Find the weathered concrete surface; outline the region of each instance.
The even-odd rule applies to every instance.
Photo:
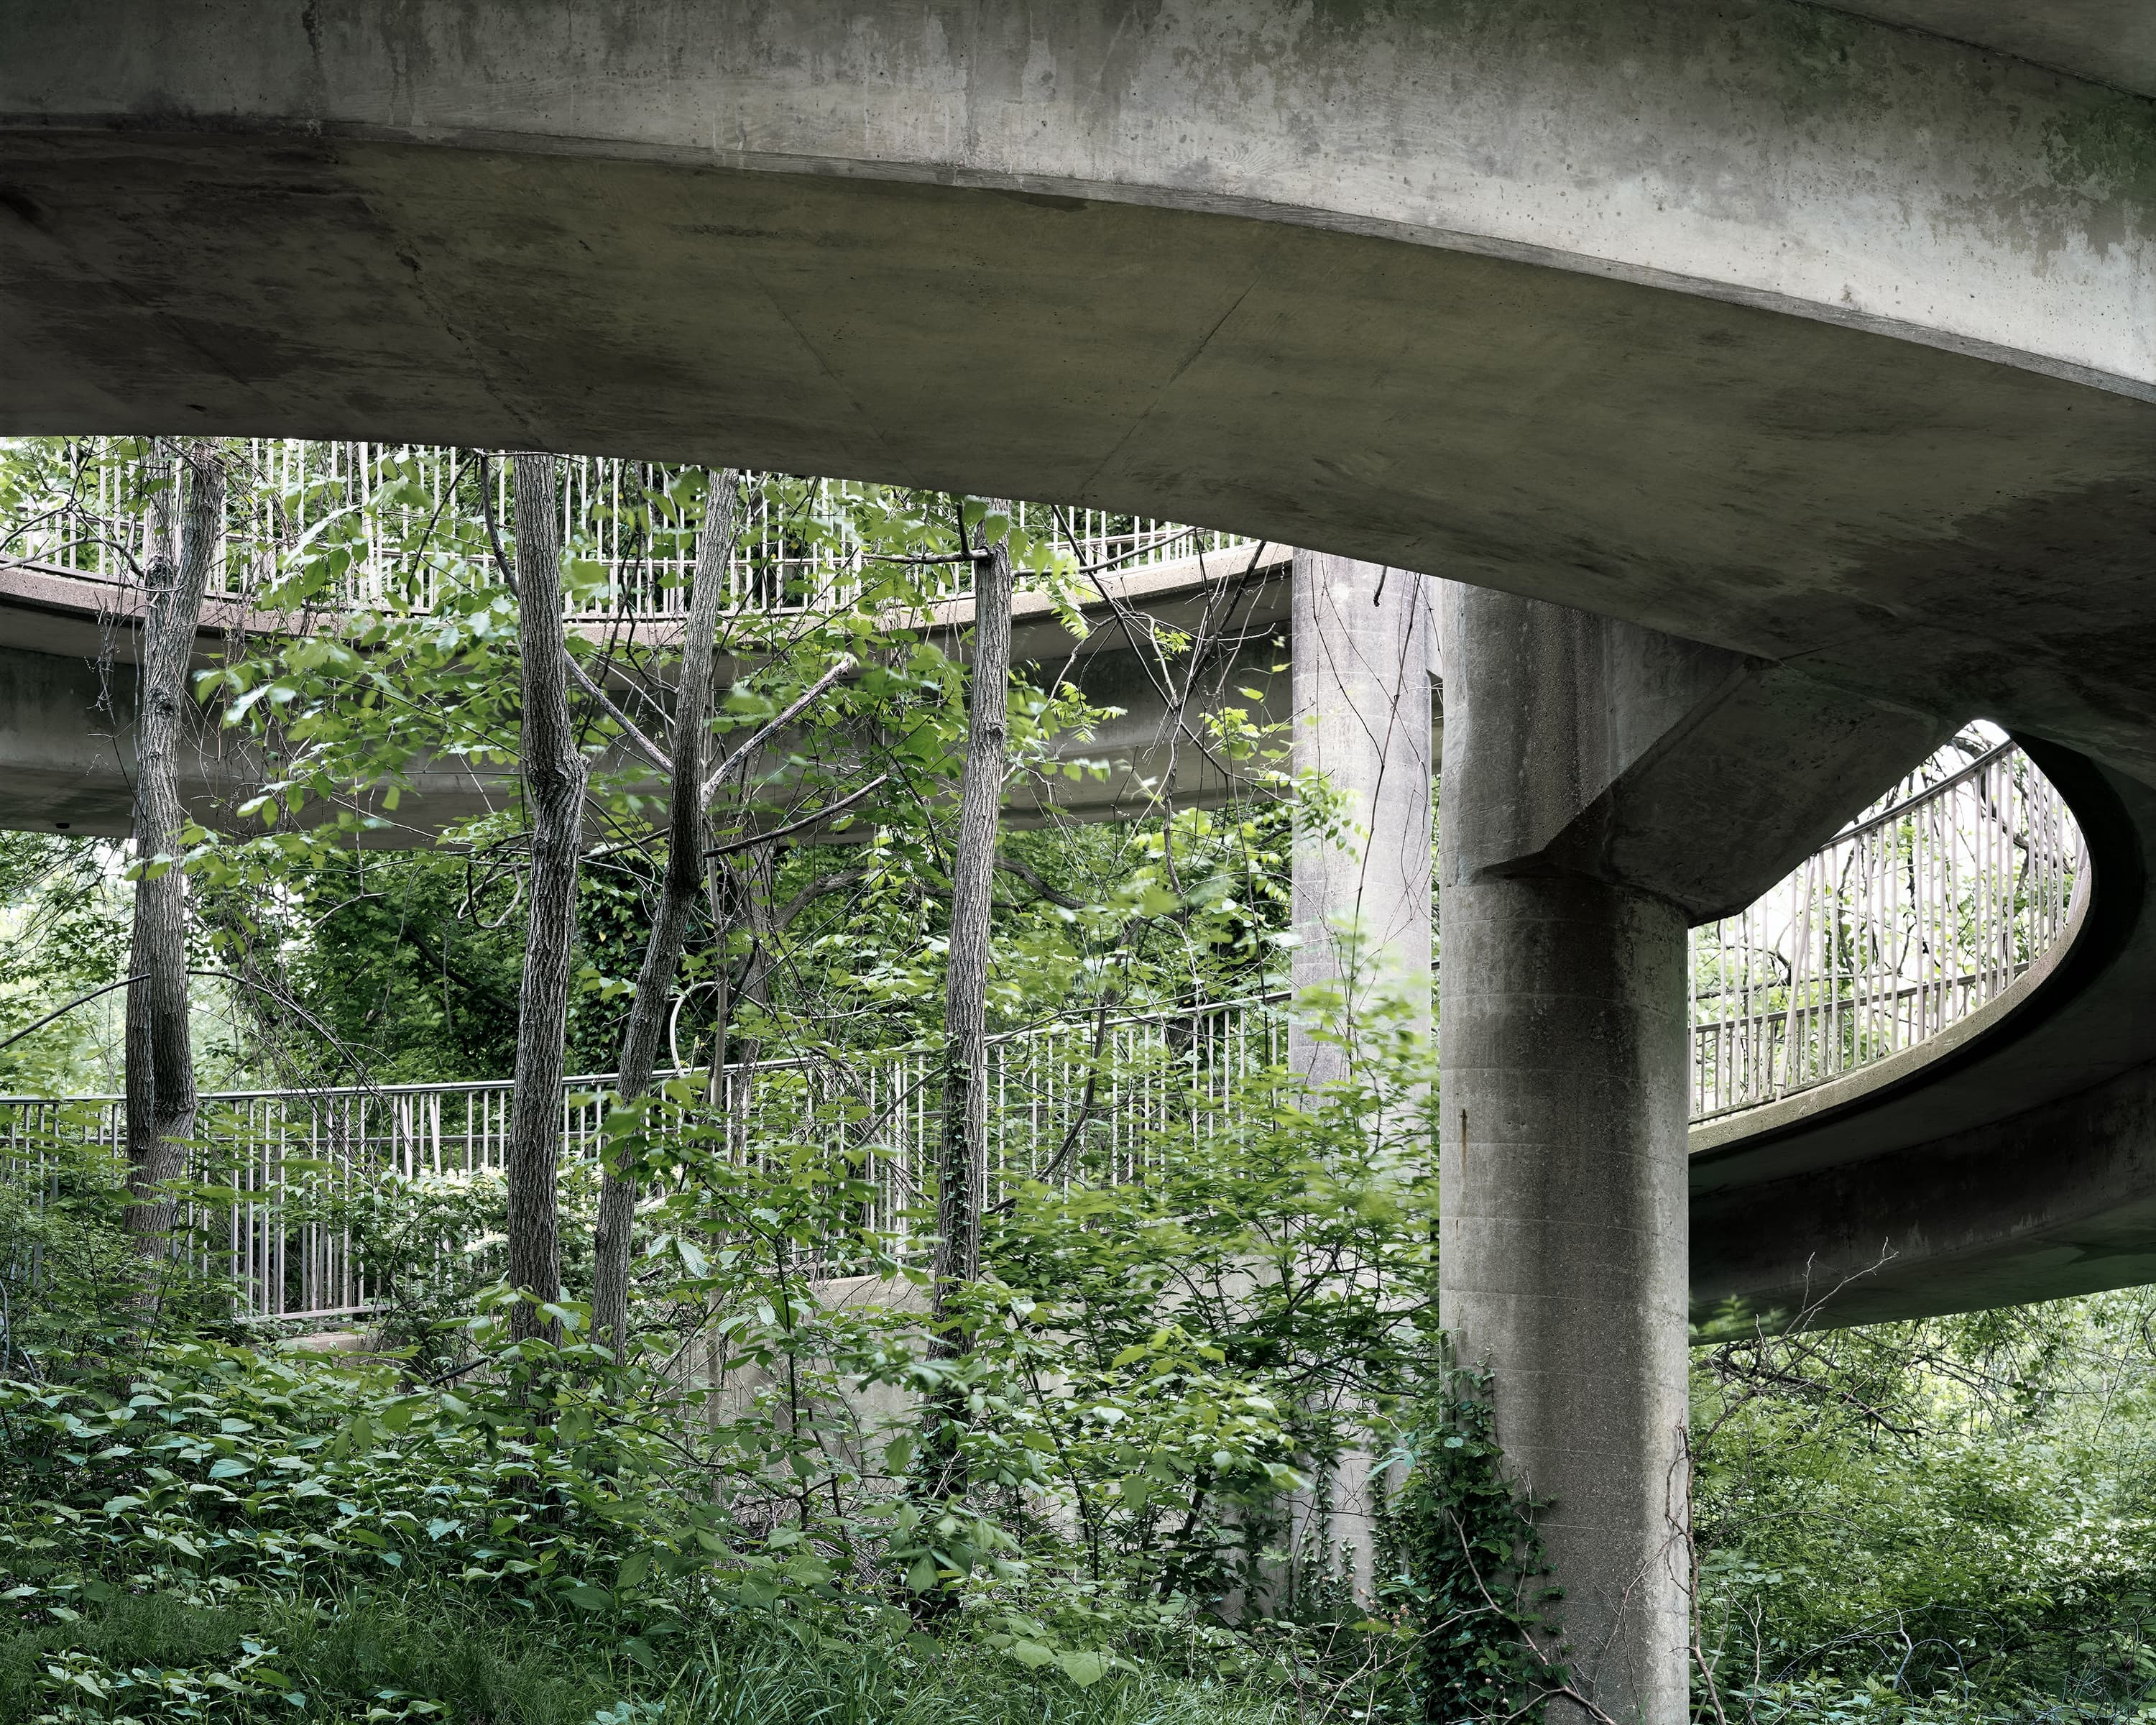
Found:
[[[140,589],[30,565],[0,563],[0,828],[123,838],[131,832],[136,771],[135,718],[142,603]],[[409,848],[429,845],[444,828],[504,808],[519,795],[515,770],[484,768],[454,758],[412,762],[395,810],[388,809],[379,788],[353,796],[350,808],[378,823],[354,836],[369,849]],[[178,766],[180,798],[190,817],[213,829],[260,829],[236,817],[236,803],[259,789],[263,764],[246,737],[198,712]],[[237,633],[290,622],[215,599],[206,605],[193,661],[198,670],[219,662]],[[335,814],[316,803],[305,814],[326,821]],[[618,772],[625,762],[611,753],[603,764]]]
[[[1492,1365],[1499,1439],[1524,1485],[1554,1504],[1539,1520],[1565,1597],[1563,1625],[1588,1695],[1613,1717],[1683,1718],[1686,1676],[1685,1425],[1689,1248],[1687,926],[1755,896],[1943,739],[1946,721],[1807,681],[1784,668],[1533,600],[1445,582],[1436,584],[1445,694],[1441,888],[1445,966],[1440,1029],[1441,1315],[1470,1363]]]
[[[1298,832],[1293,855],[1291,979],[1295,988],[1337,988],[1350,1007],[1366,1008],[1378,988],[1400,987],[1418,994],[1427,1028],[1432,956],[1432,659],[1428,581],[1419,574],[1316,553],[1297,552],[1293,569],[1291,767],[1296,774],[1322,773],[1337,799],[1334,830]],[[1294,1068],[1320,1084],[1343,1076],[1347,1051],[1335,1043],[1313,1040],[1300,1020],[1291,1026],[1288,1057]]]
[[[130,659],[116,658],[108,664],[0,645],[0,827],[117,838],[127,835],[136,767],[134,726],[137,668]],[[515,775],[482,771],[454,762],[415,762],[397,811],[386,810],[378,794],[359,798],[354,808],[387,824],[362,835],[369,848],[409,848],[429,844],[443,827],[502,807],[516,798]],[[253,793],[262,780],[259,762],[241,738],[204,718],[196,724],[179,761],[180,798],[189,816],[212,828],[233,825],[234,800]]]
[[[2156,13],[2138,0],[1842,0],[1837,9],[1967,44],[2147,95],[2156,95]]]
[[[1508,757],[1482,769],[1507,788],[1476,814],[1476,867],[1491,875],[1574,874],[1667,900],[1698,923],[1738,911],[1787,875],[1869,799],[1933,752],[1964,716],[1930,714],[1820,684],[1784,666],[1671,637],[1621,621],[1497,595],[1460,594],[1445,614],[1474,620],[1486,666],[1502,661],[1502,681],[1532,727]],[[1496,675],[1486,669],[1485,703]]]
[[[144,0],[27,0],[0,17],[1,396],[8,427],[361,434],[713,458],[1147,509],[1616,614],[1925,711],[1978,711],[2156,773],[2156,691],[2136,638],[2156,628],[2156,589],[2143,579],[2156,515],[2156,272],[2150,270],[2156,114],[2148,100],[1789,0],[1537,0],[1505,7],[1172,0],[1137,13],[1099,0],[1013,13],[937,0],[814,5],[386,3],[226,0],[213,18]]]
[[[1262,545],[1200,557],[1105,581],[1097,600],[1080,599],[1087,634],[1075,639],[1055,619],[1045,596],[1028,596],[1014,627],[1014,655],[1044,686],[1067,680],[1096,706],[1121,710],[1086,738],[1072,737],[1058,748],[1059,757],[1099,762],[1106,773],[1013,788],[1008,809],[1019,824],[1040,818],[1050,803],[1061,816],[1088,819],[1132,819],[1168,809],[1217,807],[1258,789],[1270,762],[1232,757],[1214,737],[1215,720],[1261,727],[1286,725],[1291,716],[1289,547]],[[948,623],[954,633],[971,624],[970,601],[948,607]],[[963,650],[963,639],[945,639],[954,650]]]
[[[2139,162],[2118,127],[2138,110],[2028,67],[1802,4],[1635,5],[1568,0],[1502,8],[1167,3],[1137,16],[1101,0],[1010,16],[941,0],[768,7],[656,0],[614,7],[472,0],[416,9],[355,0],[295,11],[272,0],[228,0],[208,19],[147,0],[29,0],[9,9],[0,110],[54,139],[74,125],[119,123],[137,161],[152,136],[216,129],[280,139],[288,175],[311,143],[413,140],[444,150],[488,145],[562,157],[1015,187],[1436,239],[1572,266],[1637,272],[1702,291],[1753,297],[2152,382],[2152,333],[2134,321],[2138,231],[2097,228],[2058,197],[2100,203]],[[394,174],[353,229],[432,250],[451,236],[398,223]],[[472,184],[465,194],[482,219],[494,188]]]
[[[1544,823],[1560,821],[1580,785],[1606,778],[1620,742],[1622,691],[1601,676],[1606,660],[1575,654],[1579,632],[1554,608],[1443,583],[1438,600],[1445,652],[1441,886],[1445,970],[1440,1044],[1440,1317],[1466,1363],[1493,1369],[1497,1439],[1520,1485],[1550,1505],[1537,1517],[1563,1599],[1558,1615],[1576,1686],[1610,1718],[1665,1722],[1685,1718],[1688,1629],[1682,1586],[1689,1510],[1681,1452],[1686,1409],[1686,917],[1676,904],[1635,888],[1548,868],[1510,872],[1522,808]],[[1553,1717],[1588,1717],[1569,1702],[1553,1702]]]

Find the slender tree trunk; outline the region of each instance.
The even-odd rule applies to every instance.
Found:
[[[748,1004],[767,1013],[771,1005],[770,980],[778,958],[777,949],[778,933],[773,916],[777,863],[773,845],[763,843],[740,854],[736,871],[736,904],[750,945],[735,992],[735,1004]],[[751,1038],[742,1050],[742,1060],[752,1064],[762,1056],[760,1041]]]
[[[728,857],[706,858],[706,894],[712,933],[712,946],[717,959],[714,979],[713,1023],[707,1101],[716,1106],[725,1099],[726,1070],[731,1060],[730,1034],[733,1006],[732,973],[726,953],[735,919],[734,876]]]
[[[737,536],[737,473],[729,470],[712,476],[685,629],[672,740],[669,849],[661,893],[624,1034],[615,1087],[624,1103],[644,1096],[654,1068],[691,914],[704,883],[706,741],[714,683],[717,621]],[[624,1358],[628,1338],[628,1293],[636,1189],[634,1167],[609,1162],[603,1170],[595,1240],[593,1340]]]
[[[967,1342],[955,1319],[955,1296],[979,1274],[980,1227],[985,1194],[986,1063],[985,1007],[989,951],[991,896],[1008,749],[1007,716],[1014,577],[1007,543],[1000,542],[976,562],[976,608],[966,757],[952,860],[952,913],[948,947],[937,1248],[933,1265],[934,1319],[932,1352],[947,1358],[965,1352]],[[995,502],[990,507],[1009,512],[1009,504]]]
[[[506,1148],[510,1281],[517,1291],[549,1302],[561,1298],[558,1183],[567,1014],[587,766],[577,745],[567,702],[568,661],[562,617],[557,462],[551,455],[521,454],[515,458],[514,511],[521,660],[522,779],[531,831],[531,879],[526,957],[520,993],[516,1058]],[[561,1327],[524,1298],[511,1309],[511,1337],[559,1341]]]
[[[173,1205],[157,1189],[183,1173],[198,1101],[192,1058],[186,949],[187,906],[184,873],[175,863],[151,874],[155,858],[177,856],[186,819],[177,789],[177,766],[188,701],[187,678],[209,576],[222,544],[226,481],[221,455],[213,444],[185,446],[171,480],[175,489],[185,470],[187,502],[177,566],[172,561],[170,487],[156,501],[140,669],[133,840],[140,874],[135,892],[129,987],[126,1019],[126,1092],[131,1194],[126,1226],[143,1250],[154,1250],[172,1224]]]

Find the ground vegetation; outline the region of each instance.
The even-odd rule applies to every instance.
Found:
[[[998,501],[654,467],[606,491],[543,457],[409,453],[356,491],[349,471],[212,444],[182,454],[224,481],[228,547],[204,589],[274,619],[194,668],[187,718],[245,747],[254,783],[156,850],[36,834],[0,838],[0,897],[21,937],[0,962],[1,1061],[20,1092],[116,1091],[134,915],[146,886],[178,879],[193,1060],[223,1080],[294,1091],[311,1122],[388,1119],[394,1086],[508,1079],[525,1157],[377,1167],[326,1127],[262,1199],[259,1112],[206,1094],[149,1253],[129,1136],[103,1103],[17,1109],[0,1196],[0,1717],[53,1724],[312,1718],[627,1725],[634,1721],[1418,1722],[1533,1718],[1566,1682],[1531,1513],[1507,1482],[1481,1384],[1437,1330],[1432,1050],[1405,993],[1282,1000],[1291,836],[1332,819],[1326,787],[1292,778],[1284,738],[1230,699],[1171,717],[1253,788],[1224,809],[1157,803],[1123,824],[1064,824],[1042,793],[1086,773],[1099,711],[1058,667],[998,662],[997,583],[1079,616],[1093,568],[1071,535]],[[1695,1350],[1696,1710],[1706,1720],[2106,1720],[2156,1717],[2155,1304],[2138,1291],[2007,1312],[1841,1332],[1832,1312],[1725,1314]],[[172,537],[157,448],[48,440],[9,447],[0,493],[20,531],[57,516],[134,556]],[[265,1271],[234,1251],[236,1214],[303,1252],[345,1251],[367,1298],[336,1346],[256,1316]],[[413,848],[398,803],[441,760],[493,775],[499,805]],[[704,611],[692,653],[632,625],[639,594],[710,598],[720,568],[755,600]],[[1152,632],[1161,687],[1186,695],[1226,663],[1220,640]],[[1342,1050],[1343,1079],[1312,1091],[1276,1058],[1287,1012]],[[590,1153],[559,1158],[563,1069]],[[1050,817],[1014,831],[1000,813],[1014,787]]]

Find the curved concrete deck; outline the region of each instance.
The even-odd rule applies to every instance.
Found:
[[[1731,1298],[1756,1310],[1797,1313],[1819,1302],[1818,1322],[1840,1325],[2082,1293],[2156,1280],[2156,929],[2148,860],[2156,844],[2156,791],[2056,747],[2025,742],[2031,757],[2069,798],[2090,845],[2094,887],[2077,937],[2035,986],[1964,1035],[1941,1039],[1905,1070],[1875,1069],[1772,1106],[1692,1128],[1692,1280],[1696,1314],[1705,1318]]]
[[[654,3],[602,23],[569,1],[401,8],[233,0],[209,32],[154,0],[42,0],[0,21],[0,302],[17,336],[0,362],[13,429],[213,429],[424,438],[712,458],[1134,508],[1532,593],[1783,662],[1865,692],[1999,720],[2143,769],[2156,763],[2156,694],[2120,638],[2156,625],[2146,566],[2156,440],[2156,104],[1975,49],[1788,1],[1337,8],[1178,0],[1140,13],[1096,0],[1014,18],[920,0],[769,9]]]
[[[1283,644],[1289,627],[1288,547],[1260,545],[1101,576],[1098,599],[1078,607],[1091,633],[1074,638],[1045,593],[1020,594],[1014,610],[1014,653],[1044,676],[1075,684],[1096,705],[1122,710],[1088,737],[1065,741],[1063,756],[1104,763],[1106,772],[1051,787],[1056,809],[1084,819],[1117,819],[1144,811],[1163,788],[1182,807],[1217,806],[1243,783],[1205,744],[1204,718],[1226,706],[1241,706],[1260,723],[1287,718]],[[0,828],[123,837],[131,830],[134,769],[132,726],[141,590],[45,566],[0,562]],[[444,829],[501,807],[517,795],[515,771],[435,759],[414,762],[393,813],[370,798],[366,808],[382,824],[357,835],[371,849],[424,846]],[[232,803],[259,782],[259,763],[241,737],[203,722],[183,757],[182,798],[195,817],[213,828],[229,824]],[[234,630],[262,630],[290,622],[213,600],[198,640],[197,665],[216,663]],[[673,643],[678,624],[634,619],[622,627],[579,626],[636,654]],[[968,599],[912,620],[955,651],[973,614]],[[1158,655],[1148,644],[1154,625],[1203,637],[1211,644],[1201,657]],[[1012,815],[1020,824],[1044,817],[1047,791],[1014,791]],[[637,759],[619,752],[606,758],[611,770],[636,772]]]
[[[214,32],[155,0],[34,0],[0,18],[0,284],[6,429],[368,435],[707,459],[1091,503],[1210,523],[1615,615],[1948,725],[1980,711],[2036,740],[2137,834],[2156,743],[2156,109],[2146,28],[2114,0],[2049,13],[2006,0],[1871,0],[1881,22],[1784,0],[1530,0],[1512,7],[1077,2],[1016,16],[932,0],[767,8],[663,0],[598,16],[569,0],[410,7],[227,0]],[[1786,1301],[1796,1266],[1868,1252],[1848,1206],[1897,1220],[1870,1317],[2138,1279],[2156,1260],[2156,1114],[2136,1101],[2155,953],[2141,947],[2138,890],[2116,860],[2104,868],[2102,966],[1906,1092],[1699,1159],[1700,1290]]]

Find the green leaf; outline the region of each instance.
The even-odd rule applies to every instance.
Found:
[[[741,1603],[752,1609],[766,1609],[775,1604],[778,1597],[778,1589],[775,1583],[760,1577],[750,1577],[743,1579],[737,1588],[737,1596]]]
[[[938,1577],[937,1568],[932,1557],[923,1555],[914,1561],[907,1573],[905,1583],[912,1592],[926,1593],[937,1587]]]
[[[1040,1669],[1057,1661],[1058,1656],[1054,1649],[1034,1641],[1021,1640],[1014,1643],[1009,1650],[1012,1656],[1029,1669]]]
[[[1109,1667],[1108,1656],[1101,1651],[1081,1650],[1063,1652],[1055,1656],[1056,1663],[1070,1680],[1081,1688],[1088,1687],[1105,1675]]]
[[[614,1603],[614,1597],[608,1590],[584,1583],[578,1582],[572,1584],[565,1590],[567,1596],[573,1604],[584,1609],[595,1611],[610,1609]]]

